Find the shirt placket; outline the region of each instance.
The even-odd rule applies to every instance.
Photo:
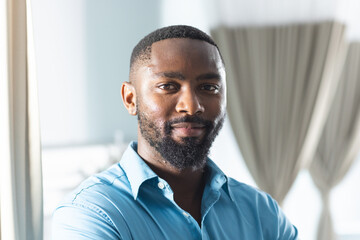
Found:
[[[178,213],[184,220],[189,226],[189,228],[193,237],[193,239],[197,240],[201,240],[201,230],[196,220],[189,213],[178,206],[173,197],[173,192],[171,188],[167,182],[162,179],[159,178],[159,180],[157,184],[157,187],[161,190],[163,194],[168,200],[172,202],[172,203],[176,208]]]
[[[225,180],[222,176],[214,179],[214,182],[213,182],[209,185],[205,187],[203,197],[201,213],[202,213],[202,223],[201,221],[202,227],[205,223],[205,221],[206,217],[215,203],[219,200],[220,196],[220,189],[223,184]],[[201,231],[202,238],[200,239],[208,239],[208,237],[205,232]],[[203,230],[203,226],[202,229]]]

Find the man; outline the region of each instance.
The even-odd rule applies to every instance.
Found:
[[[222,126],[226,110],[226,89],[224,64],[217,46],[209,36],[197,29],[187,26],[171,26],[154,31],[140,41],[133,51],[130,66],[130,81],[122,84],[122,96],[124,104],[130,114],[138,116],[138,142],[131,143],[119,163],[107,170],[86,180],[79,188],[74,191],[62,205],[58,207],[54,214],[53,235],[54,239],[201,239],[247,239],[251,240],[264,239],[297,239],[297,230],[287,219],[275,201],[267,194],[225,176],[221,171],[207,156],[211,145]]]

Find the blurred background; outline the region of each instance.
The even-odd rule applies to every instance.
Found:
[[[153,0],[126,1],[64,0],[31,0],[41,129],[44,199],[44,239],[50,239],[52,213],[65,194],[75,187],[87,177],[106,168],[120,159],[122,152],[129,142],[136,139],[137,120],[126,112],[121,100],[120,91],[121,83],[128,80],[129,62],[131,51],[138,41],[148,33],[160,27],[176,24],[192,25],[214,36],[224,56],[228,73],[229,103],[228,118],[222,131],[212,147],[211,157],[228,175],[238,180],[270,192],[279,202],[292,223],[297,226],[301,238],[306,240],[323,239],[316,234],[324,203],[329,206],[335,239],[360,239],[360,176],[359,146],[353,144],[350,150],[335,142],[330,145],[329,135],[339,136],[339,132],[324,134],[325,129],[337,129],[344,125],[338,118],[347,114],[356,114],[347,120],[349,127],[343,141],[348,143],[347,136],[355,142],[353,134],[359,135],[357,126],[358,118],[359,82],[356,70],[360,65],[355,55],[351,69],[353,82],[350,87],[341,85],[347,78],[343,68],[349,65],[349,49],[357,50],[350,45],[360,40],[360,20],[356,9],[360,9],[358,1],[314,0],[296,1],[274,0],[270,1],[260,0],[219,1],[199,0],[195,1]],[[326,165],[326,160],[337,154],[328,149],[345,150],[346,166],[338,165],[345,169],[324,196],[320,191],[326,182],[333,181],[326,177],[314,184],[313,178],[324,175],[322,169],[339,168],[332,164]],[[291,173],[289,177],[271,176],[267,179],[261,179],[260,165],[266,173],[277,169]],[[264,182],[271,181],[285,189],[278,194],[274,186],[265,187]],[[263,105],[256,99],[273,99],[272,96],[279,96],[269,105]],[[298,56],[308,51],[303,63],[293,56]],[[352,95],[351,102],[342,102],[345,95]],[[292,148],[292,139],[297,147],[290,153],[284,151]],[[324,160],[314,166],[313,161],[322,156]],[[332,123],[326,123],[330,116],[335,116]],[[293,119],[293,124],[287,124],[285,119]],[[231,56],[239,52],[239,59]],[[349,107],[348,113],[339,112]],[[342,96],[336,92],[343,88]],[[301,109],[302,104],[307,104],[307,108]],[[290,100],[298,94],[298,100]],[[303,129],[299,133],[291,129]],[[250,164],[258,159],[258,165]],[[349,89],[358,89],[353,94]],[[307,92],[315,89],[311,95]],[[338,109],[334,114],[331,109]]]

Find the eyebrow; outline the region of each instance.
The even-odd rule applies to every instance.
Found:
[[[199,80],[206,80],[213,79],[220,80],[221,78],[220,74],[216,73],[205,73],[207,74],[203,74],[197,77],[196,79]]]
[[[159,77],[163,77],[175,79],[184,80],[186,79],[184,75],[179,72],[162,72],[158,73],[155,73],[155,76]],[[202,74],[195,79],[198,80],[204,80],[215,79],[220,80],[221,78],[220,74],[216,73],[204,73],[206,74]]]
[[[155,73],[156,76],[159,77],[173,78],[174,79],[185,80],[185,76],[182,74],[178,72],[162,72],[158,73]]]

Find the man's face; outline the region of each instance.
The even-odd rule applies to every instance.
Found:
[[[152,44],[151,58],[150,62],[139,68],[135,75],[136,103],[140,133],[139,138],[145,139],[169,164],[178,169],[192,168],[197,169],[202,168],[206,162],[206,157],[212,143],[222,126],[225,115],[226,99],[225,73],[223,64],[216,47],[203,41],[187,39],[168,39]]]

